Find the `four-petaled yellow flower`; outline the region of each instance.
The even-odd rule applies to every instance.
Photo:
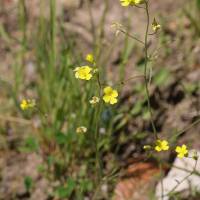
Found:
[[[88,54],[86,58],[86,60],[87,60],[93,64],[93,66],[96,66],[96,64],[93,58],[92,54]]]
[[[87,130],[87,128],[83,126],[79,127],[78,127],[76,131],[76,133],[80,134],[81,133],[85,133]]]
[[[126,6],[131,5],[129,6],[134,6],[135,3],[139,3],[141,1],[139,0],[121,0],[119,1],[123,1],[125,2],[121,3],[122,6]]]
[[[182,148],[178,146],[179,147],[176,147],[175,151],[180,154],[176,155],[181,158],[181,157],[185,156],[186,158],[188,154],[187,155],[188,149],[187,151],[187,146],[183,144],[182,147]]]
[[[161,26],[162,25],[158,25],[154,17],[154,20],[152,24],[153,28],[152,29],[157,32],[160,28]]]
[[[36,103],[34,99],[32,101],[30,100],[26,100],[28,101],[24,100],[22,101],[22,105],[21,103],[20,106],[22,109],[23,110],[25,110],[27,108],[31,108],[35,107]]]
[[[118,99],[114,98],[118,96],[118,92],[115,90],[111,90],[113,89],[109,86],[108,85],[105,89],[104,87],[104,92],[107,93],[103,96],[103,100],[106,102],[110,102],[110,104],[113,104],[117,102],[117,100]]]
[[[91,97],[94,99],[89,101],[92,105],[93,108],[93,105],[98,105],[98,104],[100,100],[98,97]]]
[[[79,77],[77,78],[83,79],[90,80],[90,79],[92,76],[93,75],[88,73],[93,69],[88,66],[84,66],[86,67],[80,67],[77,72],[79,75]]]
[[[155,144],[156,144],[155,151],[156,149],[159,153],[161,150],[168,150],[169,148],[169,146],[167,146],[168,142],[164,140],[164,141],[161,142],[160,140],[157,140]]]
[[[117,23],[118,22],[113,22],[113,25],[110,27],[116,27],[116,37],[117,35],[121,30],[122,25]]]

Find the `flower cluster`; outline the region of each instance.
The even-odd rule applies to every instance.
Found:
[[[163,150],[167,150],[169,149],[168,142],[165,140],[162,141],[158,140],[157,140],[155,144],[155,145],[154,149],[159,152]],[[175,150],[178,154],[177,157],[181,157],[180,158],[184,157],[188,157],[188,153],[187,146],[183,144],[182,147],[177,146]],[[196,150],[193,150],[194,154],[192,156],[194,160],[198,160],[199,155],[198,157]],[[146,150],[147,150],[147,151],[152,149],[152,147],[148,145],[146,145],[142,148]]]
[[[26,100],[23,100],[21,104],[20,103],[20,108],[21,106],[22,110],[25,110],[27,108],[32,108],[36,106],[36,103],[34,99],[32,100],[28,100],[30,99]]]

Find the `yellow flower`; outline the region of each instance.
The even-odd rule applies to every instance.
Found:
[[[94,99],[89,101],[92,105],[93,108],[93,105],[97,105],[99,103],[100,99],[97,97],[91,97]]]
[[[117,102],[117,100],[118,99],[114,98],[118,96],[118,92],[115,90],[111,90],[113,89],[109,86],[108,85],[105,89],[104,87],[104,92],[107,93],[103,96],[103,100],[106,102],[110,102],[110,104],[113,104]]]
[[[135,3],[139,3],[141,1],[139,0],[121,0],[119,1],[123,1],[125,2],[121,3],[122,6],[126,6],[131,5],[129,6],[134,6]]]
[[[20,105],[23,111],[24,110],[27,108],[33,108],[36,104],[35,100],[33,98],[32,102],[31,100],[26,100],[28,101],[24,100],[23,99],[22,104],[20,104]]]
[[[157,24],[156,19],[155,21],[155,17],[154,20],[152,24],[153,28],[152,29],[157,32],[160,28],[161,26]]]
[[[168,150],[169,148],[169,146],[167,146],[168,142],[164,140],[164,141],[161,142],[160,140],[157,140],[155,144],[156,144],[155,151],[156,149],[159,153],[161,150]]]
[[[186,158],[188,154],[187,155],[188,149],[187,151],[187,146],[183,144],[182,147],[182,148],[178,146],[179,147],[176,147],[175,151],[180,154],[176,155],[181,158],[181,157],[185,156]]]
[[[93,58],[92,54],[88,54],[86,58],[86,60],[87,60],[93,64],[93,66],[96,66],[96,64]]]
[[[122,25],[117,23],[118,22],[113,22],[113,25],[110,27],[116,27],[116,37],[117,35],[121,30]]]
[[[88,73],[93,69],[88,66],[84,66],[86,67],[80,67],[78,70],[79,77],[77,78],[83,79],[90,80],[90,79],[92,76],[93,75]]]
[[[81,133],[85,133],[87,130],[87,128],[83,126],[79,127],[78,127],[76,131],[76,133],[80,134]]]

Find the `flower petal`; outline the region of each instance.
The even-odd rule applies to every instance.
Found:
[[[125,2],[120,4],[123,6],[128,6],[130,4],[127,2]]]
[[[79,75],[85,73],[85,71],[81,66],[78,71],[78,73]]]
[[[110,102],[110,104],[113,104],[117,102],[117,99],[113,97],[111,97]]]
[[[164,150],[168,150],[169,148],[169,146],[163,146],[162,149]]]
[[[162,142],[162,146],[165,146],[169,143],[165,140],[163,141]]]
[[[182,150],[186,150],[187,148],[187,146],[183,144],[182,146]]]
[[[175,151],[178,153],[180,153],[182,151],[181,147],[177,146],[179,147],[176,147]]]
[[[89,67],[90,66],[85,66],[85,73],[88,73],[93,69]]]
[[[159,146],[156,146],[155,149],[156,150],[159,152],[162,150]]]
[[[107,94],[112,93],[112,88],[110,86],[106,86],[108,87],[104,88],[104,92]]]
[[[77,71],[75,74],[75,78],[77,78],[78,80],[79,76],[78,72]]]
[[[181,153],[176,156],[182,158],[184,155]]]
[[[80,67],[76,67],[74,71],[78,71]]]
[[[84,74],[80,74],[78,78],[82,79],[86,79],[86,76]]]
[[[139,3],[141,1],[139,0],[135,0],[135,3]]]
[[[103,100],[106,102],[109,102],[111,98],[111,96],[106,94],[106,95],[103,96]]]
[[[86,80],[90,80],[90,79],[92,76],[92,74],[87,74],[85,78]]]
[[[118,92],[115,90],[113,90],[112,93],[112,97],[117,97],[118,96]]]
[[[161,141],[159,140],[158,140],[155,142],[156,146],[160,146],[161,145]]]

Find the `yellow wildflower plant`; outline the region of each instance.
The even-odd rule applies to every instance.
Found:
[[[98,105],[98,104],[100,100],[100,98],[96,97],[92,97],[92,100],[88,101],[90,102],[90,105],[91,103],[93,108],[93,105]]]
[[[111,90],[113,89],[109,86],[105,87],[107,88],[104,88],[105,95],[103,96],[103,100],[106,102],[110,102],[110,104],[115,104],[117,101],[116,97],[118,96],[118,92],[115,90]]]
[[[88,80],[90,80],[92,76],[92,74],[89,74],[92,69],[93,68],[91,68],[88,66],[83,66],[85,67],[80,67],[77,72],[78,72],[79,76],[78,78]]]
[[[162,25],[158,25],[155,19],[155,17],[152,24],[153,28],[152,29],[157,32],[160,28],[161,26]]]
[[[93,58],[92,54],[88,54],[86,58],[86,60],[87,60],[92,63],[95,68],[96,66],[96,64]]]
[[[32,101],[30,100],[25,101],[27,100],[23,100],[21,104],[20,103],[20,107],[23,109],[21,110],[25,110],[27,108],[32,108],[36,106],[36,103],[34,99]]]
[[[178,147],[180,146],[176,147],[175,151],[180,154],[177,155],[177,157],[181,157],[179,158],[183,157],[187,157],[188,156],[187,151],[188,153],[187,146],[183,144],[182,147]]]
[[[168,150],[169,148],[170,147],[166,145],[169,143],[165,140],[162,141],[162,142],[159,140],[157,140],[155,144],[156,144],[155,149],[156,150],[159,152],[162,150]]]
[[[139,0],[121,0],[119,1],[123,1],[125,2],[121,3],[122,6],[126,6],[131,5],[129,6],[134,6],[135,3],[139,3],[141,1]]]
[[[86,132],[87,130],[87,128],[83,126],[79,127],[78,127],[76,131],[76,133],[80,134],[81,133],[82,134]]]
[[[110,27],[115,27],[116,29],[116,37],[117,35],[121,30],[122,25],[117,23],[118,22],[113,22],[113,25]]]

